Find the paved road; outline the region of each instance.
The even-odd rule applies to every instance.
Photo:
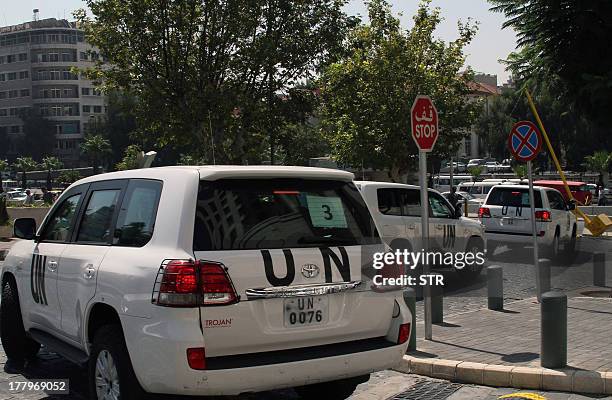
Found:
[[[563,257],[551,266],[551,288],[567,291],[573,291],[580,288],[593,286],[593,253],[604,253],[607,272],[607,280],[608,286],[612,285],[612,239],[585,237],[580,238],[577,245],[575,254],[570,257]],[[536,287],[533,263],[533,246],[509,246],[501,243],[494,252],[488,254],[488,265],[499,265],[503,267],[504,279],[504,296],[506,302],[528,298],[536,295]],[[445,315],[455,314],[463,312],[476,310],[487,306],[487,291],[486,270],[478,278],[467,281],[461,278],[455,273],[445,273],[445,288],[444,309]],[[417,305],[417,318],[421,319],[423,305],[421,300]]]

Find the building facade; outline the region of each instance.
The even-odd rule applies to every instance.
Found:
[[[90,67],[101,57],[93,48],[85,42],[83,31],[78,29],[74,22],[52,18],[12,26],[0,27],[0,133],[6,133],[5,152],[10,159],[17,156],[19,139],[23,134],[23,120],[19,117],[25,112],[35,113],[52,121],[55,128],[55,147],[51,152],[60,158],[68,168],[79,166],[81,157],[80,145],[90,123],[105,118],[105,99],[101,92],[95,88],[92,81],[85,79],[75,70]]]

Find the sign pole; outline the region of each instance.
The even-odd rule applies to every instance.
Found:
[[[534,269],[536,277],[536,289],[538,302],[542,301],[541,300],[541,283],[539,267],[539,260],[537,234],[537,224],[535,216],[535,199],[533,187],[532,162],[528,161],[527,163],[529,190],[530,207],[532,226],[532,232],[534,251],[533,249],[534,263]]]
[[[422,244],[425,257],[424,258],[422,264],[422,275],[429,275],[429,267],[426,255],[429,248],[428,237],[429,239],[429,216],[428,197],[427,174],[427,153],[423,151],[419,151],[419,170],[421,198],[421,211],[422,233]],[[431,310],[432,306],[431,299],[431,287],[429,281],[424,287],[424,310],[425,332],[425,340],[432,340],[432,317]]]

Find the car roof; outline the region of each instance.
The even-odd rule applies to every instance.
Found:
[[[278,166],[250,166],[218,165],[216,166],[172,166],[137,169],[100,174],[88,177],[75,182],[75,184],[91,183],[105,180],[142,178],[163,180],[186,174],[199,174],[201,180],[215,180],[227,178],[301,178],[322,179],[347,181],[351,181],[355,178],[352,173],[345,171],[333,169],[310,167]]]
[[[536,184],[551,185],[564,185],[563,181],[559,180],[538,180],[533,182]],[[568,186],[579,186],[586,185],[586,183],[585,182],[575,181],[567,181]]]
[[[389,182],[369,181],[355,181],[355,184],[365,187],[369,186],[373,187],[382,188],[401,188],[416,189],[420,189],[420,186],[406,184]]]
[[[509,189],[529,189],[529,185],[513,184],[501,184],[499,185],[495,185],[494,188]],[[547,187],[543,187],[535,185],[533,187],[534,190],[555,190],[557,189]]]

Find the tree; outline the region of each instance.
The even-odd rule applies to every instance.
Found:
[[[432,98],[439,112],[439,128],[441,133],[433,154],[444,159],[456,151],[460,141],[474,121],[479,105],[468,101],[467,96],[470,92],[468,84],[474,75],[469,71],[461,73],[464,66],[464,49],[471,41],[477,30],[472,24],[458,24],[458,39],[449,43],[434,38],[434,32],[441,20],[439,8],[430,8],[430,0],[422,1],[414,18],[414,27],[407,31],[401,29],[399,19],[392,15],[389,4],[386,0],[373,0],[368,3],[369,24],[363,24],[352,31],[348,38],[346,55],[325,69],[320,80],[323,101],[322,123],[325,134],[331,145],[333,155],[341,162],[351,165],[361,165],[365,163],[373,167],[388,169],[392,180],[399,181],[401,176],[416,166],[418,150],[410,136],[410,108],[415,97],[420,94],[427,94]]]
[[[609,111],[612,107],[612,54],[609,50],[609,39],[612,35],[612,2],[605,0],[578,1],[570,0],[489,0],[493,11],[504,13],[507,19],[503,26],[511,28],[517,33],[519,50],[508,57],[507,62],[515,78],[521,83],[529,82],[532,87],[551,78],[559,78],[561,90],[556,95],[565,98],[567,103],[575,105],[581,113],[586,113],[588,118],[596,121],[603,126],[609,126],[612,121],[612,116]],[[601,132],[603,138],[608,132]]]
[[[612,154],[604,150],[600,150],[602,151],[597,151],[591,155],[585,157],[584,164],[588,171],[589,170],[595,172],[599,174],[599,180],[598,184],[602,186],[606,186],[607,184],[610,166],[612,162]]]
[[[111,153],[111,147],[109,141],[101,135],[91,135],[86,137],[81,145],[81,151],[91,160],[93,168],[93,173],[96,174],[98,173],[98,168],[99,164],[107,154]]]
[[[78,171],[74,170],[66,170],[68,171],[64,171],[58,176],[57,181],[61,183],[66,186],[67,186],[73,183],[81,178],[80,174]]]
[[[20,117],[23,122],[23,130],[24,134],[19,147],[21,155],[29,156],[39,162],[45,156],[50,155],[55,147],[55,125],[49,120],[32,111],[21,115]]]
[[[9,165],[7,160],[0,159],[0,193],[3,193],[4,189],[3,188],[3,173],[8,170]]]
[[[88,42],[98,47],[110,63],[86,72],[88,76],[104,83],[105,88],[123,90],[138,99],[136,107],[140,138],[144,146],[173,147],[178,153],[189,153],[212,161],[212,146],[219,162],[242,162],[248,159],[252,143],[258,148],[266,144],[271,148],[270,157],[274,158],[279,123],[277,111],[282,108],[280,94],[285,94],[297,84],[310,78],[337,53],[346,31],[355,22],[341,10],[346,0],[313,0],[309,1],[269,0],[202,1],[196,0],[153,2],[145,0],[86,0],[96,19],[88,19],[83,10],[76,15],[86,32]]]
[[[16,171],[21,172],[22,185],[23,189],[27,187],[27,178],[26,173],[30,171],[36,170],[38,166],[38,162],[37,164],[32,157],[18,157],[13,164],[13,167]]]
[[[41,165],[47,172],[46,186],[47,190],[52,190],[52,171],[62,168],[63,164],[57,157],[52,157],[48,156],[43,159]]]
[[[513,170],[517,178],[521,180],[527,177],[527,169],[526,165],[521,164],[514,167],[513,166]]]
[[[9,224],[10,223],[10,219],[8,214],[7,205],[7,197],[5,196],[0,196],[0,226],[5,226]]]
[[[478,179],[481,175],[483,171],[483,168],[479,166],[475,166],[468,168],[468,172],[472,177],[472,179],[474,182],[478,180]]]
[[[138,154],[142,151],[139,145],[128,145],[124,152],[124,155],[121,161],[115,165],[117,170],[125,170],[134,169],[138,168]]]

